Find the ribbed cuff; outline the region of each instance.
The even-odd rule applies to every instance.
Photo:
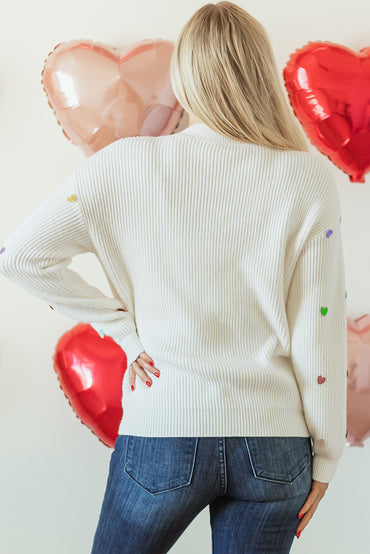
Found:
[[[332,479],[336,471],[338,463],[338,459],[332,459],[324,458],[315,454],[312,461],[313,463],[312,475],[312,479],[315,480],[326,483],[329,483]]]
[[[131,333],[125,337],[119,344],[121,348],[122,348],[126,355],[127,361],[127,369],[131,363],[136,360],[139,355],[145,350],[143,346],[137,333]]]

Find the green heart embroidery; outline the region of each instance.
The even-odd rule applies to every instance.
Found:
[[[321,307],[321,314],[325,316],[328,310],[328,308],[326,307]]]

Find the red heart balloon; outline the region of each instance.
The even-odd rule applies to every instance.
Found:
[[[370,47],[364,48],[357,52],[338,44],[327,42],[310,42],[292,54],[283,71],[283,75],[292,108],[312,144],[342,170],[349,174],[351,182],[365,182],[364,176],[370,169]]]
[[[101,338],[91,325],[84,323],[79,323],[61,336],[57,344],[53,358],[54,368],[60,382],[60,386],[74,411],[84,424],[90,428],[106,446],[114,447],[123,413],[122,406],[122,384],[127,365],[126,355],[119,345],[109,336]]]
[[[58,44],[45,60],[41,81],[49,103],[66,137],[74,144],[81,147],[85,154],[89,156],[115,140],[129,136],[155,136],[171,134],[175,129],[184,110],[175,96],[170,81],[169,66],[174,47],[172,42],[160,39],[154,40],[147,39],[133,44],[120,50],[91,40],[74,40]]]

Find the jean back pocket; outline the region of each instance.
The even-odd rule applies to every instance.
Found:
[[[310,437],[268,437],[245,437],[245,443],[254,475],[256,478],[278,483],[293,484],[312,461],[311,441]]]
[[[151,437],[128,435],[127,439],[124,466],[124,471],[138,484],[149,493],[156,494],[166,492],[189,485],[192,478],[195,462],[198,441],[198,437]]]

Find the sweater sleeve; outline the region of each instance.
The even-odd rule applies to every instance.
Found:
[[[51,307],[76,320],[90,324],[101,336],[105,335],[110,336],[125,352],[127,359],[127,367],[145,350],[136,331],[134,318],[117,296],[110,298],[104,295],[101,291],[84,280],[79,274],[68,268],[72,257],[84,253],[91,252],[97,255],[86,226],[80,202],[78,187],[77,171],[74,171],[55,192],[50,195],[23,220],[10,235],[0,249],[0,272],[17,285],[34,295],[46,301]]]
[[[338,214],[337,222],[331,225],[329,230],[316,234],[305,243],[295,266],[289,290],[287,305],[287,314],[291,336],[291,357],[298,386],[303,404],[304,413],[308,429],[313,440],[313,480],[328,482],[332,479],[345,446],[346,428],[347,368],[347,328],[345,279],[341,227]]]

